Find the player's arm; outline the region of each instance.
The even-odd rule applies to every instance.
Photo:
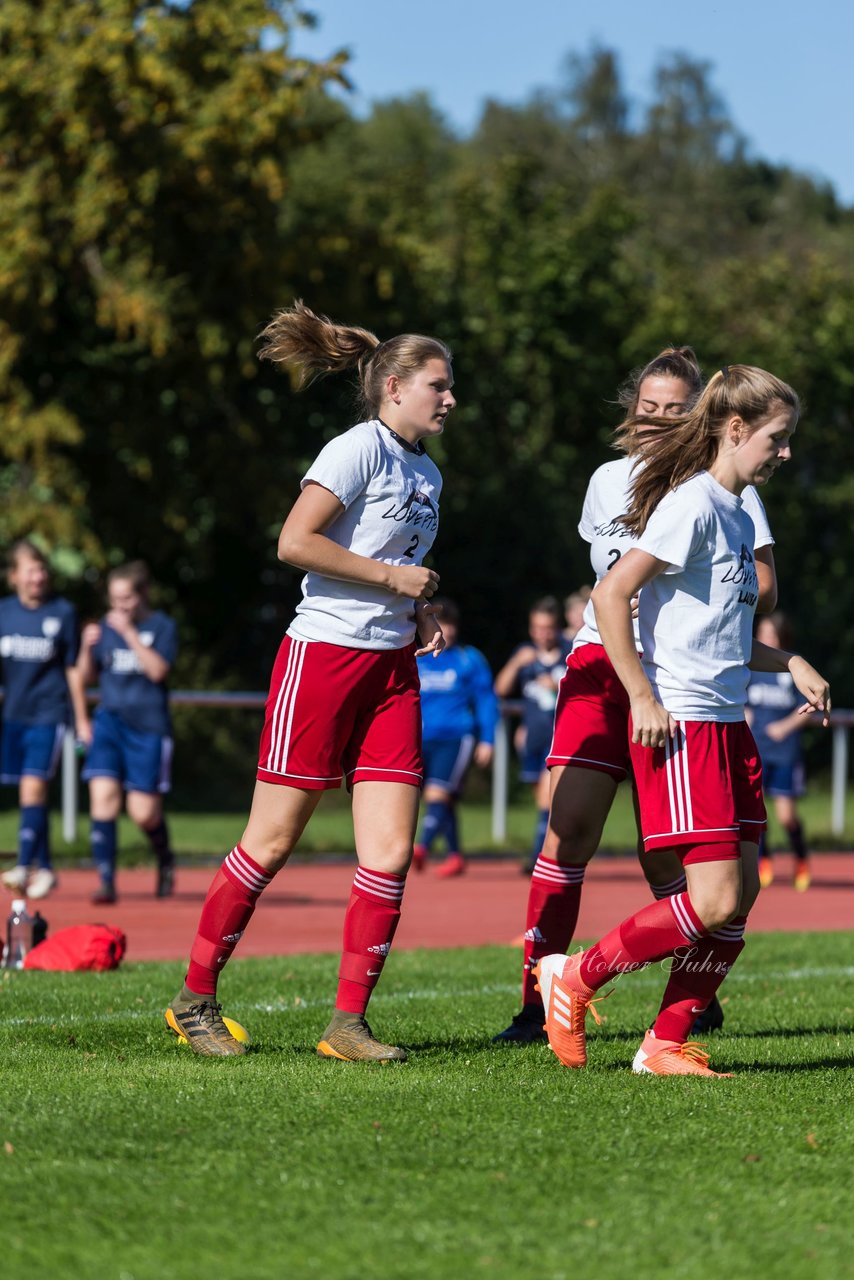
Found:
[[[382,587],[397,595],[401,595],[415,600],[426,599],[435,594],[439,580],[438,574],[421,566],[395,566],[357,554],[339,545],[325,535],[325,531],[346,509],[334,493],[315,482],[310,482],[305,485],[284,524],[278,539],[278,559],[304,571],[315,572],[334,579]]]
[[[74,666],[65,669],[65,675],[71,701],[75,724],[75,733],[78,740],[88,745],[91,741],[92,735],[91,722],[86,697],[86,681],[83,676],[78,656],[78,663]]]
[[[778,597],[778,589],[775,562],[773,552],[773,546],[769,544],[754,550],[754,560],[758,583],[758,600],[756,610],[757,614],[769,614],[776,608]]]
[[[98,675],[98,671],[93,652],[101,637],[101,626],[97,623],[89,623],[82,629],[79,652],[75,668],[83,687],[96,682]]]
[[[474,716],[478,739],[474,752],[474,760],[477,765],[484,768],[490,765],[493,757],[495,733],[498,716],[498,702],[493,686],[492,674],[486,659],[478,650],[469,649],[470,667],[469,683],[470,687],[470,703]]]
[[[532,645],[523,645],[513,654],[495,676],[494,687],[495,693],[502,698],[509,697],[513,692],[519,677],[522,668],[536,660],[536,651]]]
[[[656,699],[637,652],[632,622],[632,598],[638,595],[641,589],[667,568],[667,563],[634,547],[625,554],[601,580],[594,589],[592,597],[598,628],[606,651],[630,699],[633,729],[632,741],[646,747],[660,747],[675,733],[676,725],[672,718]]]
[[[822,724],[826,727],[829,723],[831,704],[829,684],[806,660],[799,655],[763,644],[754,638],[749,666],[751,670],[769,672],[789,671],[796,687],[806,700],[805,704],[798,709],[796,714],[803,716],[812,711],[822,712]]]

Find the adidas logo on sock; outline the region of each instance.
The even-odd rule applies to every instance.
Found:
[[[526,931],[523,938],[527,941],[535,943],[545,942],[546,938],[541,932],[538,927],[534,926]]]
[[[389,954],[391,946],[390,942],[367,947],[367,951],[370,953],[385,957]]]
[[[242,930],[235,933],[227,935],[223,935],[221,940],[225,943],[237,942],[242,938],[244,930]]]

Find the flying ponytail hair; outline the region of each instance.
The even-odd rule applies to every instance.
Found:
[[[769,372],[748,365],[729,365],[713,375],[690,412],[679,418],[636,418],[627,420],[619,430],[638,442],[634,450],[645,464],[635,471],[630,508],[620,521],[632,535],[639,536],[645,528],[652,512],[665,495],[696,474],[711,467],[716,459],[726,422],[736,415],[743,419],[751,433],[782,411],[790,410],[796,419],[800,412],[798,396],[790,386]],[[647,429],[636,435],[638,426]]]
[[[361,408],[367,417],[377,417],[382,403],[386,379],[393,375],[405,381],[434,357],[451,362],[452,354],[447,346],[435,338],[414,334],[403,334],[383,342],[371,331],[358,327],[337,324],[324,315],[314,313],[298,299],[291,307],[278,311],[260,335],[263,342],[258,357],[288,368],[294,373],[296,388],[302,390],[319,377],[355,368],[358,374]]]
[[[624,408],[626,418],[633,418],[637,415],[640,386],[647,377],[664,376],[682,380],[691,390],[685,408],[690,410],[703,388],[703,378],[695,352],[691,346],[671,347],[664,349],[644,366],[634,369],[620,387],[617,394],[618,403]]]

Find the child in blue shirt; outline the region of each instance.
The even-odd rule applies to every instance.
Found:
[[[451,600],[436,597],[431,603],[440,620],[445,639],[445,650],[436,656],[426,655],[417,659],[421,685],[422,747],[424,763],[424,802],[426,809],[414,850],[413,866],[416,871],[423,870],[433,843],[438,837],[444,839],[447,855],[435,874],[446,877],[462,874],[465,868],[456,809],[471,761],[484,768],[491,763],[498,705],[492,687],[492,675],[485,657],[475,647],[458,645],[459,609]]]
[[[72,719],[68,677],[78,653],[78,622],[75,608],[66,600],[52,594],[49,566],[41,550],[27,538],[14,543],[8,556],[8,582],[14,593],[0,601],[0,654],[4,689],[1,781],[19,788],[20,817],[17,865],[1,876],[6,888],[42,899],[58,882],[51,863],[47,801],[49,784],[55,772],[66,730]]]
[[[92,901],[104,905],[116,902],[115,871],[117,844],[117,821],[122,805],[122,790],[127,793],[127,813],[148,839],[159,863],[155,895],[166,898],[174,892],[174,859],[164,818],[162,797],[171,786],[172,731],[166,682],[178,651],[176,623],[161,611],[149,609],[149,580],[147,566],[139,560],[112,570],[108,576],[109,611],[101,621],[84,627],[75,682],[75,703],[82,728],[80,735],[88,749],[82,776],[90,785],[91,837],[92,855],[102,882]],[[86,714],[84,686],[98,680],[102,698],[91,724]]]

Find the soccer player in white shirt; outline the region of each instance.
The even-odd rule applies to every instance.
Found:
[[[304,570],[303,597],[276,659],[268,698],[251,813],[245,831],[215,877],[204,905],[184,987],[166,1012],[167,1024],[201,1054],[223,1056],[245,1052],[223,1022],[216,996],[217,978],[249,922],[259,895],[286,862],[323,793],[345,781],[351,790],[358,867],[345,917],[343,952],[334,1014],[317,1047],[320,1056],[348,1060],[405,1060],[403,1049],[376,1041],[363,1015],[391,947],[412,852],[422,778],[418,655],[441,652],[444,638],[427,602],[437,591],[439,575],[422,564],[436,536],[441,478],[423,443],[441,434],[455,404],[450,350],[435,338],[406,334],[381,342],[365,329],[335,324],[298,303],[276,314],[264,333],[261,356],[297,372],[299,387],[322,374],[357,368],[366,418],[324,447],[302,480],[302,491],[280,531],[278,557]]]
[[[525,1043],[545,1039],[543,1006],[532,968],[546,954],[568,950],[577,923],[586,867],[596,852],[619,783],[631,775],[628,745],[629,701],[602,644],[592,604],[588,601],[559,689],[552,742],[546,761],[549,772],[550,800],[547,834],[534,866],[528,895],[523,950],[522,1009],[494,1039],[499,1043]],[[618,396],[632,425],[620,433],[620,442],[627,455],[599,466],[589,483],[578,531],[590,545],[591,563],[598,583],[635,541],[620,521],[629,506],[637,437],[650,429],[650,420],[671,425],[697,399],[703,384],[695,353],[690,347],[667,348],[631,375]],[[755,551],[761,609],[772,609],[776,601],[776,580],[772,549],[773,541],[761,501],[752,487],[744,495],[756,528]],[[681,864],[671,850],[661,850],[641,860],[654,896],[662,899],[686,888]],[[705,1015],[718,1027],[724,1019],[716,1000]]]
[[[537,967],[550,1045],[564,1065],[577,1068],[586,1062],[584,1019],[597,990],[616,975],[674,955],[675,959],[659,1014],[633,1061],[636,1073],[712,1075],[705,1052],[686,1038],[698,1012],[705,1008],[741,951],[747,915],[758,892],[758,839],[765,823],[760,760],[744,717],[748,670],[789,671],[805,702],[802,710],[830,711],[829,685],[802,657],[753,641],[752,626],[759,590],[753,550],[755,530],[741,497],[748,484],[764,484],[791,454],[790,443],[800,411],[797,396],[787,384],[763,370],[735,364],[715,374],[691,412],[644,451],[644,466],[636,471],[625,526],[637,541],[594,589],[593,604],[602,641],[630,701],[631,759],[637,785],[645,850],[675,849],[686,872],[687,889],[633,914],[582,954],[546,956]],[[639,649],[632,623],[632,599],[639,594]]]

